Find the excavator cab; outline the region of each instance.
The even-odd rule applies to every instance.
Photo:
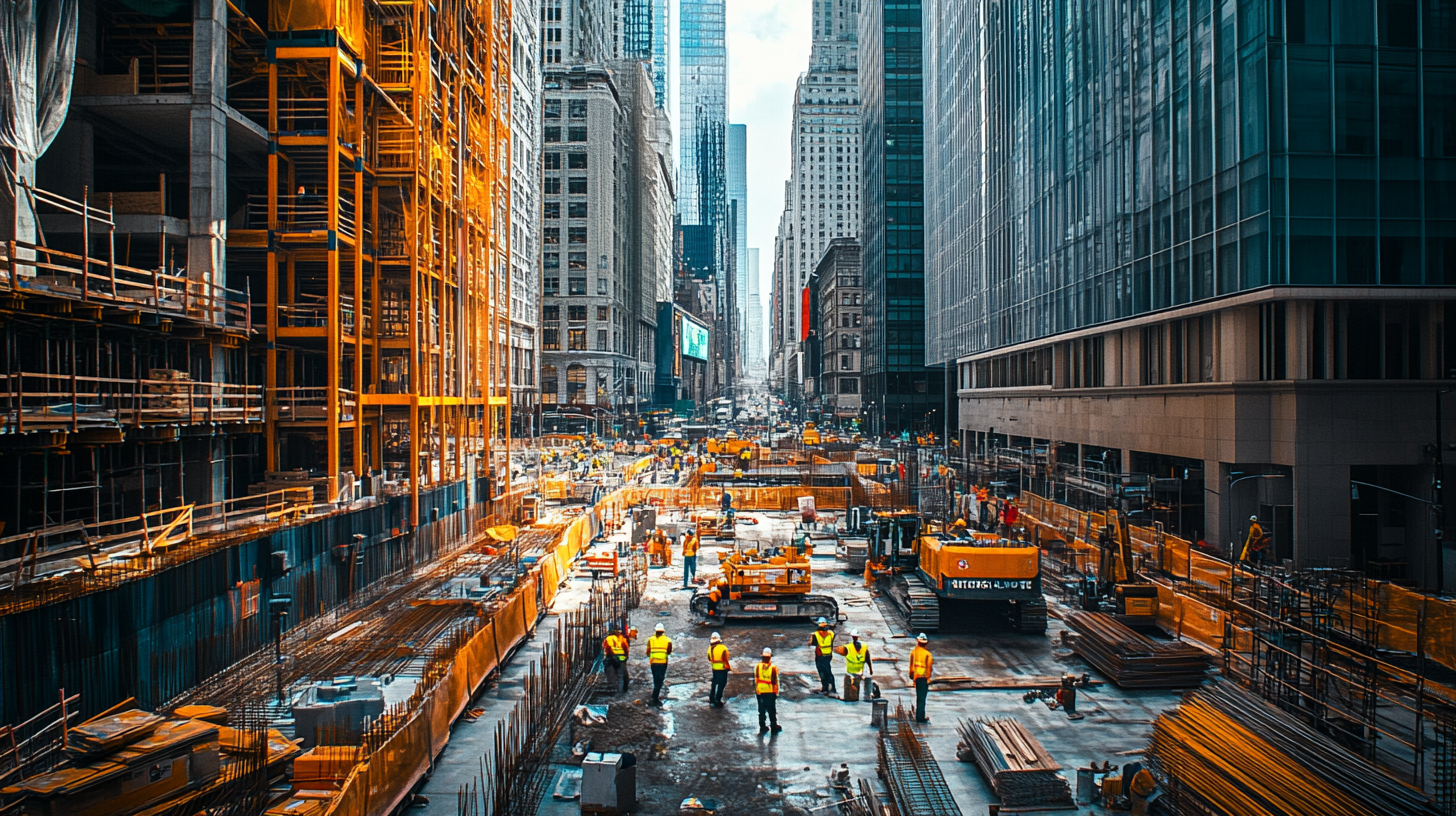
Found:
[[[918,541],[924,525],[923,519],[919,514],[907,511],[876,513],[864,522],[864,528],[870,541],[870,559],[884,569],[914,569],[918,563]]]

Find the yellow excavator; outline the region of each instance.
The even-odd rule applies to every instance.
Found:
[[[708,617],[711,593],[716,589],[719,597],[714,618],[786,618],[805,617],[838,620],[838,603],[831,595],[812,594],[811,549],[806,536],[798,541],[775,547],[765,547],[762,542],[738,541],[734,549],[721,559],[722,576],[711,581],[707,588],[698,592],[691,601],[691,610]]]

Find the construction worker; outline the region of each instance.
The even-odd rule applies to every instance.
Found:
[[[1252,514],[1249,519],[1249,525],[1247,537],[1239,556],[1238,560],[1240,564],[1244,563],[1250,556],[1258,551],[1259,545],[1264,535],[1257,516]]]
[[[1146,767],[1141,767],[1133,776],[1128,788],[1131,812],[1135,816],[1144,816],[1148,811],[1149,800],[1156,787],[1156,780]]]
[[[707,654],[712,674],[709,705],[714,708],[724,708],[723,696],[728,676],[731,670],[729,649],[722,642],[719,633],[715,632],[711,636]]]
[[[872,662],[867,645],[860,641],[861,632],[857,629],[853,629],[849,632],[853,642],[841,647],[836,647],[835,651],[845,657],[846,683],[845,700],[858,700],[861,693],[861,684],[867,669],[869,676],[873,676]],[[864,696],[868,699],[870,695],[866,692]]]
[[[717,615],[718,606],[722,599],[723,595],[722,584],[713,584],[708,594],[708,604],[707,613],[709,617],[713,617]]]
[[[990,495],[989,490],[986,486],[982,485],[976,488],[976,497],[979,507],[979,521],[981,525],[985,525],[987,521]]]
[[[735,512],[733,504],[733,497],[730,491],[725,490],[722,495],[720,502],[720,507],[726,517],[727,523],[731,525],[735,516]]]
[[[682,588],[687,589],[696,577],[696,559],[699,546],[699,539],[695,529],[689,529],[683,538],[682,548],[683,560],[683,579]]]
[[[924,723],[930,722],[925,715],[925,707],[928,690],[928,683],[932,675],[933,663],[933,657],[926,645],[929,639],[922,633],[917,636],[916,645],[910,654],[909,667],[909,676],[914,685],[916,693],[915,718],[917,722]]]
[[[626,691],[629,682],[627,665],[629,648],[629,641],[621,633],[619,628],[613,626],[603,643],[603,654],[604,666],[609,682],[609,687],[613,689],[613,693]]]
[[[665,628],[663,624],[658,624],[655,628],[654,635],[649,638],[647,646],[649,662],[654,684],[651,704],[658,707],[662,707],[661,692],[664,684],[668,661],[668,657],[672,654],[673,644],[671,640],[665,633]]]
[[[811,633],[810,644],[814,651],[815,663],[821,682],[821,692],[827,696],[837,696],[836,684],[832,668],[832,659],[834,652],[834,644],[835,634],[824,617],[818,619],[816,631]]]
[[[772,732],[775,736],[783,729],[777,724],[776,701],[779,690],[779,672],[777,667],[772,664],[772,650],[764,647],[761,662],[755,665],[755,688],[758,706],[758,716],[760,725],[759,734]]]

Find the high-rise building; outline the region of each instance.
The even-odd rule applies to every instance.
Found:
[[[746,347],[744,367],[749,376],[756,380],[760,380],[766,375],[766,350],[764,333],[765,307],[762,298],[762,289],[760,275],[760,248],[748,248],[747,282]]]
[[[924,201],[921,30],[921,0],[864,0],[860,16],[859,82],[864,145],[863,149],[861,243],[863,247],[865,347],[863,358],[863,405],[873,416],[874,428],[894,431],[944,425],[944,371],[925,365]]]
[[[643,60],[649,62],[654,91],[655,107],[665,109],[671,90],[670,85],[668,39],[669,25],[667,0],[615,0],[619,5],[622,31],[620,48],[616,58]]]
[[[847,421],[861,414],[862,300],[862,253],[858,242],[851,238],[835,238],[822,256],[813,276],[817,279],[817,300],[810,306],[818,310],[818,351],[820,359],[816,384],[817,402],[815,416],[840,422]]]
[[[1180,512],[1164,518],[1170,531],[1230,548],[1256,515],[1273,540],[1271,558],[1356,566],[1398,563],[1405,579],[1431,584],[1439,549],[1429,508],[1441,383],[1456,366],[1456,180],[1456,102],[1443,61],[1456,45],[1450,14],[1430,4],[1233,2],[1220,5],[1174,0],[1148,5],[1089,4],[1075,17],[1053,2],[1029,2],[1013,17],[982,3],[934,3],[925,6],[926,198],[929,360],[957,365],[961,445],[980,452],[1007,446],[1043,451],[1066,469],[1153,475]]]
[[[800,75],[796,88],[791,143],[793,152],[785,219],[781,220],[780,239],[783,243],[783,270],[776,269],[775,296],[783,326],[783,347],[775,356],[781,356],[785,389],[794,398],[805,371],[801,348],[801,293],[832,239],[857,236],[860,228],[860,117],[857,75],[857,23],[860,0],[827,0],[813,3],[813,41],[809,70]]]
[[[733,216],[734,255],[731,305],[733,312],[729,320],[732,329],[731,336],[734,342],[734,358],[741,374],[745,369],[748,349],[747,318],[749,309],[747,272],[749,260],[747,233],[747,125],[729,124],[727,151],[728,194]]]
[[[673,200],[666,157],[670,150],[664,113],[656,107],[646,63],[633,60],[545,71],[543,100],[542,255],[543,278],[541,388],[543,404],[566,404],[607,417],[635,411],[639,404],[652,398],[657,303],[669,292]]]
[[[540,403],[537,384],[537,328],[540,317],[540,205],[539,192],[541,119],[540,114],[541,79],[538,31],[540,0],[513,0],[512,13],[511,85],[512,89],[511,120],[510,341],[511,366],[512,434],[527,437],[534,432],[535,407]]]
[[[595,63],[612,58],[621,47],[621,10],[615,5],[622,0],[540,0],[540,63],[548,70],[550,66]]]
[[[715,292],[705,301],[713,303],[713,342],[727,351],[721,329],[730,313],[727,306],[731,274],[727,262],[734,249],[730,245],[729,203],[727,188],[727,56],[725,0],[682,0],[679,12],[679,109],[678,222],[680,226],[682,261],[690,277],[711,283]],[[714,388],[725,386],[730,375],[722,355],[711,362],[718,368],[709,376]]]

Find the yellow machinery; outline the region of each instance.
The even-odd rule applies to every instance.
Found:
[[[916,512],[878,514],[865,525],[870,535],[870,557],[876,564],[882,591],[906,616],[910,627],[916,631],[940,629],[942,608],[950,601],[1006,601],[1009,624],[1019,632],[1044,632],[1046,627],[1046,605],[1042,594],[1040,549],[1028,543],[1005,540],[991,534],[948,533],[931,530]]]
[[[722,596],[716,611],[719,618],[758,618],[823,617],[834,622],[839,614],[837,602],[832,596],[812,594],[812,577],[806,538],[797,543],[762,550],[743,542],[721,559],[722,577],[714,580],[708,591],[701,591],[693,598],[691,608],[699,614],[707,615],[711,588],[716,587]]]
[[[1085,576],[1081,586],[1081,601],[1083,608],[1092,611],[1103,611],[1103,599],[1112,601],[1114,615],[1123,623],[1130,626],[1155,626],[1159,607],[1159,597],[1156,585],[1141,579],[1134,567],[1130,534],[1126,518],[1114,510],[1108,512],[1105,524],[1098,543],[1100,557],[1096,576]]]
[[[821,445],[821,437],[819,432],[813,422],[807,422],[804,430],[802,434],[802,444],[806,446]]]
[[[738,456],[744,449],[751,449],[755,446],[751,440],[740,439],[735,432],[729,431],[722,441],[710,438],[705,441],[706,449],[709,455]]]
[[[708,512],[706,513],[694,513],[691,517],[691,521],[695,524],[700,541],[705,539],[712,538],[723,540],[736,540],[736,533],[733,521],[726,514],[718,512]]]

